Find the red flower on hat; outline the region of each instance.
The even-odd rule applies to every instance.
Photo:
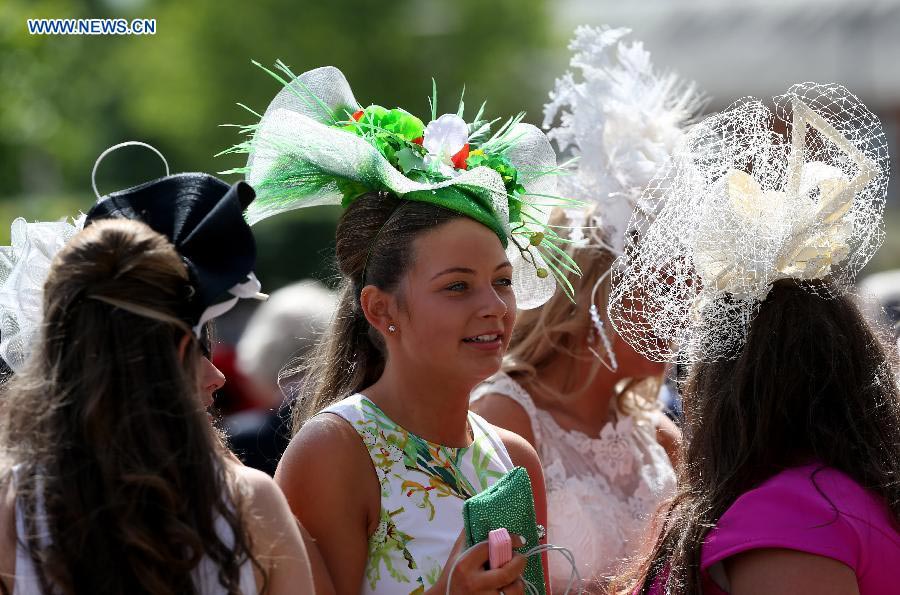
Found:
[[[451,160],[455,168],[464,170],[467,169],[467,165],[466,161],[469,155],[469,145],[467,142],[456,154],[452,156]]]

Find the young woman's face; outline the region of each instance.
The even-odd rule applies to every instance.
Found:
[[[641,378],[661,376],[665,370],[665,364],[651,361],[637,351],[614,331],[612,331],[613,339],[612,344],[615,351],[620,372],[622,377],[637,378]]]
[[[201,355],[196,358],[196,376],[198,384],[197,389],[202,399],[204,409],[208,409],[213,403],[213,397],[215,392],[225,384],[225,376],[207,357]]]
[[[212,362],[206,355],[197,353],[194,357],[195,374],[197,382],[196,388],[204,409],[208,409],[213,403],[213,399],[214,393],[224,385],[226,380],[224,375]],[[178,346],[179,357],[184,361],[187,353],[188,346],[194,339],[193,335],[189,333],[185,333]]]
[[[390,344],[401,352],[396,355],[437,379],[451,379],[474,385],[497,371],[508,346],[515,318],[516,304],[511,285],[512,270],[500,241],[490,229],[468,218],[460,218],[445,224],[417,239],[414,244],[414,260],[398,292],[400,297],[398,331]]]

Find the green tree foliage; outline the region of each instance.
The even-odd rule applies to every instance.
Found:
[[[81,1],[49,0],[4,0],[0,13],[0,213],[0,241],[7,241],[10,213],[41,219],[71,214],[74,204],[91,205],[90,170],[97,155],[108,146],[127,139],[144,140],[161,149],[174,171],[222,171],[241,164],[237,156],[214,157],[215,153],[239,140],[235,130],[218,124],[249,122],[252,116],[234,104],[239,101],[261,112],[278,90],[278,83],[250,63],[251,58],[270,65],[280,57],[296,72],[327,64],[342,68],[362,105],[400,106],[428,121],[432,75],[439,87],[439,113],[455,111],[462,87],[472,112],[487,98],[486,116],[504,117],[524,109],[533,123],[539,123],[541,106],[560,63],[544,69],[552,56],[546,0],[393,0],[379,3],[366,0],[227,2],[219,0],[166,1],[132,0]],[[280,283],[312,273],[324,275],[323,258],[338,213],[288,216],[261,225],[260,259]],[[32,36],[27,33],[26,18],[156,18],[155,36]],[[104,162],[98,177],[99,190],[106,192],[141,182],[162,172],[155,155],[130,148]]]

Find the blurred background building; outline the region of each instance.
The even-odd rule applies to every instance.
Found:
[[[636,3],[611,0],[559,0],[553,14],[557,35],[564,35],[583,23],[631,27],[635,39],[642,40],[658,66],[673,70],[696,82],[710,99],[707,111],[721,110],[738,98],[750,95],[765,99],[784,92],[792,83],[806,81],[841,83],[858,95],[882,120],[891,150],[892,174],[889,185],[886,243],[867,267],[866,273],[900,266],[900,122],[900,0],[744,0],[736,3],[723,0],[642,0]]]

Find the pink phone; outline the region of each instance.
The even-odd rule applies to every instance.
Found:
[[[511,538],[506,528],[499,528],[489,532],[488,536],[489,556],[489,561],[490,569],[496,569],[501,567],[508,563],[512,557],[512,551]]]

